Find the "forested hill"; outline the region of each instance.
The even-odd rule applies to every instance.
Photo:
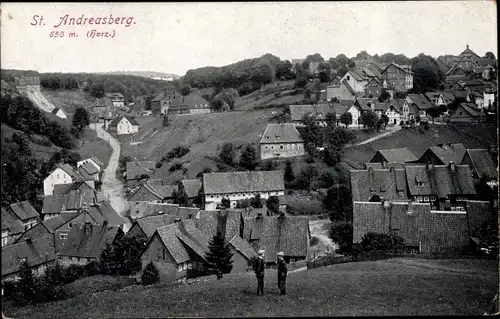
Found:
[[[280,58],[270,54],[266,54],[258,58],[247,59],[228,65],[220,67],[213,67],[211,66],[188,70],[182,80],[184,84],[188,84],[195,88],[218,87],[222,87],[226,88],[231,87],[237,89],[242,86],[254,86],[269,83],[274,80],[276,68],[281,61]]]
[[[171,78],[175,80],[179,79],[180,77],[179,75],[171,73],[158,72],[152,71],[117,71],[115,72],[104,72],[101,74],[118,75],[127,75],[144,77],[149,78],[159,77],[160,78]]]

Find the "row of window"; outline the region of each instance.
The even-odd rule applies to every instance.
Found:
[[[286,150],[295,149],[295,144],[286,144]],[[268,150],[269,148],[273,150],[275,149],[274,145],[268,146],[269,145],[265,145],[264,149]],[[299,151],[302,147],[302,145],[301,144],[297,144],[297,148]],[[284,150],[285,148],[283,144],[281,144],[279,148],[281,150]],[[278,150],[278,147],[276,147],[277,148]]]
[[[252,193],[232,193],[224,195],[210,195],[210,197],[211,199],[216,198],[223,198],[227,196],[234,197],[240,196],[243,197],[248,197],[255,196],[258,194],[262,195],[261,196],[265,195],[265,193],[254,192]],[[279,196],[279,192],[269,192],[269,196]]]
[[[192,269],[193,267],[193,266],[192,262],[185,262],[187,263],[182,263],[178,265],[178,272],[187,270],[188,269]]]

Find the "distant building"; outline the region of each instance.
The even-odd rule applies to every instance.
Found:
[[[497,166],[494,161],[491,152],[487,149],[467,149],[467,150],[460,164],[463,165],[468,165],[472,173],[472,175],[475,180],[484,179],[488,182],[491,181],[498,181],[498,172],[496,168]]]
[[[366,76],[359,70],[350,70],[341,78],[341,83],[345,80],[354,91],[355,92],[364,94],[365,92],[365,87],[370,79]]]
[[[351,190],[352,201],[377,201],[383,199],[394,201],[408,201],[408,194],[405,170],[402,168],[392,167],[388,169],[386,168],[369,168],[365,170],[350,170]]]
[[[268,124],[264,132],[260,141],[260,151],[261,159],[280,158],[285,158],[305,155],[306,153],[304,147],[304,141],[294,125],[290,123],[284,124]]]
[[[20,77],[16,77],[15,80],[16,89],[21,92],[28,91],[41,91],[40,84],[40,80],[39,76],[26,77],[22,76]]]
[[[478,108],[475,104],[471,103],[461,103],[455,111],[450,114],[449,121],[455,123],[479,123],[484,122],[486,118],[485,114],[482,109]]]
[[[417,116],[421,118],[419,119],[422,121],[428,120],[430,118],[427,112],[429,109],[435,107],[427,98],[424,94],[408,94],[405,102],[403,108],[403,117],[402,115],[403,120],[408,121],[415,119],[415,121]]]
[[[171,115],[180,114],[195,114],[210,113],[211,111],[210,107],[209,102],[202,97],[194,93],[189,94],[191,95],[186,96],[182,96],[179,98],[170,101],[169,106],[168,104],[167,114]]]
[[[137,133],[139,130],[139,125],[135,119],[131,117],[127,116],[122,116],[124,117],[120,117],[113,119],[109,125],[108,130],[111,133],[115,133],[119,135],[132,134]]]
[[[391,63],[383,70],[381,75],[383,79],[387,82],[387,89],[396,92],[406,92],[413,88],[413,74],[410,67]]]
[[[105,96],[110,99],[111,99],[112,102],[114,107],[117,108],[121,108],[125,106],[125,101],[124,96],[120,93],[105,93]]]
[[[167,114],[169,108],[171,104],[179,100],[182,100],[183,95],[174,90],[169,89],[162,92],[157,95],[151,102],[151,107],[152,113],[156,115],[159,114]]]
[[[194,199],[200,194],[201,186],[202,188],[202,183],[200,179],[185,179],[180,181],[179,186],[178,193],[185,193],[188,199],[192,201]]]
[[[411,162],[417,160],[417,157],[407,148],[395,148],[391,149],[379,150],[370,161],[370,163],[404,163]]]
[[[212,173],[203,173],[203,181],[205,208],[207,210],[216,210],[218,204],[220,204],[223,198],[229,199],[232,208],[235,208],[238,200],[253,198],[255,195],[260,194],[261,199],[267,199],[271,196],[277,196],[284,195],[285,188],[284,185],[284,171],[276,170],[278,171],[258,171],[236,172]]]
[[[136,237],[150,239],[157,229],[168,225],[173,224],[180,218],[175,215],[165,214],[161,214],[152,216],[148,216],[136,219],[127,233],[127,236],[132,237]]]
[[[79,168],[81,166],[88,165],[86,164],[93,165],[99,172],[104,170],[104,163],[98,158],[94,156],[85,159],[77,162],[77,168]]]
[[[66,119],[67,117],[66,113],[61,109],[59,108],[55,108],[50,112],[53,114],[61,118]]]
[[[436,165],[447,165],[451,162],[457,163],[457,164],[461,162],[466,152],[466,149],[463,144],[457,143],[456,144],[450,143],[442,143],[435,146],[429,147],[415,163],[419,163],[424,164],[430,163]]]
[[[332,103],[322,103],[313,105],[309,104],[301,105],[291,105],[289,106],[292,124],[297,125],[304,125],[303,120],[304,116],[310,116],[314,117],[316,124],[320,126],[327,126],[326,118],[327,114],[335,112]]]
[[[79,181],[94,181],[95,178],[86,174],[81,170],[77,170],[68,164],[59,164],[44,180],[44,196],[52,195],[53,191],[54,185],[59,184],[68,184],[73,183]]]
[[[2,207],[1,209],[2,239],[2,247],[14,243],[16,239],[20,236],[24,229],[21,220],[18,219],[10,214],[7,210]]]
[[[19,221],[23,230],[27,230],[31,228],[41,220],[40,215],[31,204],[27,201],[23,201],[21,202],[13,203],[6,209],[10,216],[15,219]]]
[[[352,100],[356,97],[361,95],[361,93],[354,90],[346,79],[344,79],[338,84],[332,84],[326,87],[326,97],[327,101],[331,101],[332,99],[345,100]]]
[[[379,96],[383,93],[384,89],[383,85],[377,78],[373,77],[366,83],[364,91],[366,97],[370,97],[370,96],[374,97],[378,97]]]

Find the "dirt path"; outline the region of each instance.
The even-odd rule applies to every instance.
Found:
[[[417,268],[434,270],[455,273],[476,275],[479,274],[488,274],[488,271],[480,270],[469,267],[463,265],[460,267],[451,267],[446,265],[442,265],[432,260],[423,260],[408,258],[392,258],[394,259],[389,259],[385,262],[396,263],[408,266]]]
[[[318,239],[318,243],[311,247],[311,253],[313,258],[317,258],[317,257],[325,255],[329,252],[334,252],[338,247],[329,237],[327,228],[324,226],[330,224],[330,219],[319,219],[317,220],[310,220],[309,222],[311,237],[315,237]]]
[[[123,194],[123,184],[116,176],[116,169],[118,168],[118,164],[120,153],[120,145],[118,141],[107,132],[99,125],[95,123],[90,125],[92,129],[96,131],[98,137],[108,142],[113,150],[107,167],[105,168],[102,180],[102,185],[101,187],[104,197],[109,200],[111,205],[128,223],[123,226],[125,233],[130,228],[130,223],[124,215],[125,212],[128,208],[128,203]]]
[[[353,145],[349,145],[344,148],[346,148],[367,144],[379,139],[385,137],[394,133],[400,130],[401,130],[401,126],[391,126],[393,127],[389,127],[386,132],[382,133],[365,140],[360,142]]]

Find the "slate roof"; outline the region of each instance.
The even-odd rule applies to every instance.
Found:
[[[124,118],[133,126],[137,126],[139,125],[135,119],[130,116],[121,116],[115,118],[110,122],[109,127],[117,127],[118,123]]]
[[[42,214],[60,213],[62,211],[77,210],[95,204],[97,199],[95,190],[89,187],[81,187],[85,182],[79,183],[57,185],[59,187],[55,190],[59,193],[54,193],[53,195],[45,196],[44,201],[44,205],[42,210]]]
[[[177,235],[180,231],[177,223],[176,223],[158,228],[156,232],[166,248],[177,264],[181,264],[190,260],[190,257]]]
[[[498,173],[496,169],[496,166],[491,155],[490,154],[487,149],[467,149],[467,153],[470,159],[471,163],[479,178],[484,177],[487,179],[494,179],[498,178]]]
[[[158,185],[151,183],[147,181],[139,187],[129,198],[132,199],[136,193],[143,189],[147,190],[147,191],[160,200],[163,200],[167,198],[173,198],[173,191],[177,191],[177,187],[173,185]]]
[[[417,160],[418,159],[409,149],[405,147],[406,148],[397,148],[381,150],[377,151],[377,153],[374,157],[370,162],[374,162],[374,160],[377,155],[377,154],[381,154],[387,162],[398,163],[404,163]]]
[[[265,249],[265,260],[268,262],[275,262],[278,251],[283,251],[286,256],[308,256],[309,242],[309,224],[308,217],[300,216],[288,216],[284,217],[278,216],[273,216],[269,217],[264,217],[256,218],[246,217],[244,220],[244,226],[243,239],[249,241],[254,240],[258,240],[255,250]]]
[[[102,216],[103,220],[107,221],[109,226],[120,226],[124,224],[125,222],[124,218],[121,217],[113,208],[109,202],[105,201],[106,202],[102,202],[97,205],[93,205],[89,207],[88,207],[87,211],[93,216],[99,215]]]
[[[404,163],[384,162],[386,163],[365,163],[365,169],[371,168],[376,169],[389,169],[392,167],[400,169],[402,169],[404,168],[406,164]]]
[[[484,114],[475,104],[471,103],[468,103],[464,102],[466,103],[461,103],[460,106],[461,107],[468,113],[473,117],[480,117],[484,116]],[[454,112],[451,116],[451,117],[456,116],[460,117],[461,116],[457,115],[457,112]]]
[[[108,243],[110,246],[117,237],[121,231],[120,228],[106,225],[82,224],[84,225],[75,225],[69,233],[60,253],[60,256],[78,257],[89,258],[94,258],[98,259]]]
[[[42,216],[46,214],[56,214],[61,213],[62,207],[63,204],[65,200],[63,195],[46,195],[44,198],[43,202],[43,206],[41,214]]]
[[[171,104],[169,105],[169,109],[172,108],[172,109],[177,108],[186,108],[190,109],[195,108],[203,108],[208,107],[209,102],[202,97],[195,93],[192,93],[187,96],[182,96],[182,95],[178,98],[171,100]]]
[[[62,169],[64,171],[70,175],[75,181],[79,181],[81,180],[86,181],[93,180],[94,178],[90,176],[83,174],[75,169],[75,168],[68,164],[58,164],[56,168],[51,172],[51,174],[58,168]]]
[[[376,103],[379,101],[375,98],[357,98],[357,101],[362,111],[366,111],[371,110],[371,107],[369,105],[369,103]]]
[[[393,168],[375,169],[369,168],[365,170],[351,170],[350,173],[352,201],[369,201],[373,195],[377,195],[385,199],[395,201],[403,201],[408,200],[407,191],[406,175],[404,169]]]
[[[260,192],[284,190],[284,171],[280,170],[273,171],[257,171],[235,172],[211,173],[203,173],[203,185],[205,194],[220,194],[235,193]]]
[[[20,236],[16,241],[16,243],[23,241],[27,238],[31,238],[34,239],[43,237],[53,233],[59,228],[79,215],[79,213],[64,213],[57,216],[43,221],[39,223],[27,230],[23,232]]]
[[[476,194],[470,170],[467,165],[455,165],[456,169],[455,172],[451,170],[450,165],[434,165],[430,167],[424,166],[405,166],[409,191],[412,196],[419,195],[427,195],[434,194],[441,198],[446,198],[450,195],[474,195]],[[416,184],[420,182],[422,186]]]
[[[225,237],[226,241],[230,241],[235,235],[240,235],[240,231],[242,230],[242,214],[241,210],[237,209],[226,209],[223,213],[225,216]]]
[[[232,239],[230,239],[229,244],[233,246],[235,250],[236,250],[242,254],[246,259],[250,259],[257,256],[256,252],[248,242],[244,240],[239,236],[238,235],[234,235]]]
[[[290,113],[292,121],[301,121],[305,114],[310,114],[315,116],[316,120],[322,120],[326,119],[326,114],[333,112],[332,106],[328,103],[320,103],[322,104],[312,105],[307,104],[305,105],[289,105]],[[273,125],[279,125],[278,123]]]
[[[26,220],[34,218],[38,218],[40,216],[38,213],[28,201],[21,201],[23,202],[19,202],[11,204],[10,207],[11,210],[14,214],[18,218],[22,221],[26,221]]]
[[[155,98],[151,101],[154,102],[160,101],[167,98],[167,95],[175,95],[175,99],[179,99],[182,98],[182,95],[178,92],[171,90],[166,90],[162,92],[161,92],[155,96]],[[173,98],[172,100],[174,100]]]
[[[345,78],[341,83],[341,85],[343,85],[348,89],[351,94],[356,95],[356,92]]]
[[[177,215],[178,209],[179,211],[179,205],[177,204],[161,203],[156,203],[144,202],[145,208],[143,213],[143,217],[159,215],[161,211],[161,214],[174,215],[178,216]]]
[[[14,234],[12,235],[18,234],[23,232],[23,229],[21,221],[15,218],[6,210],[5,210],[2,206],[1,211],[2,216],[1,217],[2,231],[7,230],[9,231],[9,235]]]
[[[457,164],[461,162],[466,151],[466,148],[462,144],[459,143],[455,144],[444,144],[441,146],[433,146],[429,148],[426,152],[430,152],[434,154],[438,158],[442,161],[442,164],[447,164],[451,161]],[[421,158],[426,155],[425,153]],[[422,162],[420,159],[418,161]]]
[[[358,70],[353,69],[348,71],[353,77],[354,78],[358,81],[365,81],[366,79],[367,78],[363,75],[361,70]]]
[[[425,110],[434,107],[434,105],[428,100],[427,99],[424,94],[408,94],[408,96],[411,100],[417,107],[418,109],[423,110]]]
[[[2,276],[4,276],[18,272],[20,268],[22,259],[25,258],[31,268],[46,263],[56,261],[56,253],[54,247],[53,238],[51,235],[36,239],[32,239],[30,243],[23,241],[15,244],[2,247]]]
[[[220,223],[220,219],[221,213],[220,211],[204,211],[200,210],[198,218],[194,219],[195,224],[198,229],[204,233],[211,239],[220,230],[222,231]]]
[[[141,218],[135,220],[134,224],[137,224],[147,237],[149,239],[154,233],[158,228],[169,225],[175,223],[175,220],[179,217],[173,215],[161,214],[162,215],[149,216]]]
[[[388,102],[388,106],[389,105],[395,106],[393,107],[400,113],[402,112],[404,103],[405,103],[405,99],[393,99]]]
[[[155,169],[155,165],[157,164],[153,161],[135,161],[131,162],[127,162],[127,179],[134,179],[139,178],[140,175],[145,174],[151,176]]]
[[[100,159],[95,156],[90,157],[91,161],[92,160],[102,169],[104,168],[104,164]]]
[[[185,179],[180,181],[183,187],[186,194],[187,194],[188,198],[194,198],[199,195],[198,194],[201,188],[202,184],[201,180],[199,179]]]
[[[96,100],[91,106],[92,107],[107,108],[112,109],[113,107],[113,103],[111,99],[107,97],[103,97]]]
[[[300,134],[296,128],[292,123],[285,123],[283,124],[268,124],[261,138],[260,142],[261,144],[274,143],[287,143],[304,142]]]
[[[84,163],[82,163],[78,169],[79,171],[84,170],[86,174],[91,175],[98,174],[99,172],[99,171],[96,166],[90,163],[86,162]]]

